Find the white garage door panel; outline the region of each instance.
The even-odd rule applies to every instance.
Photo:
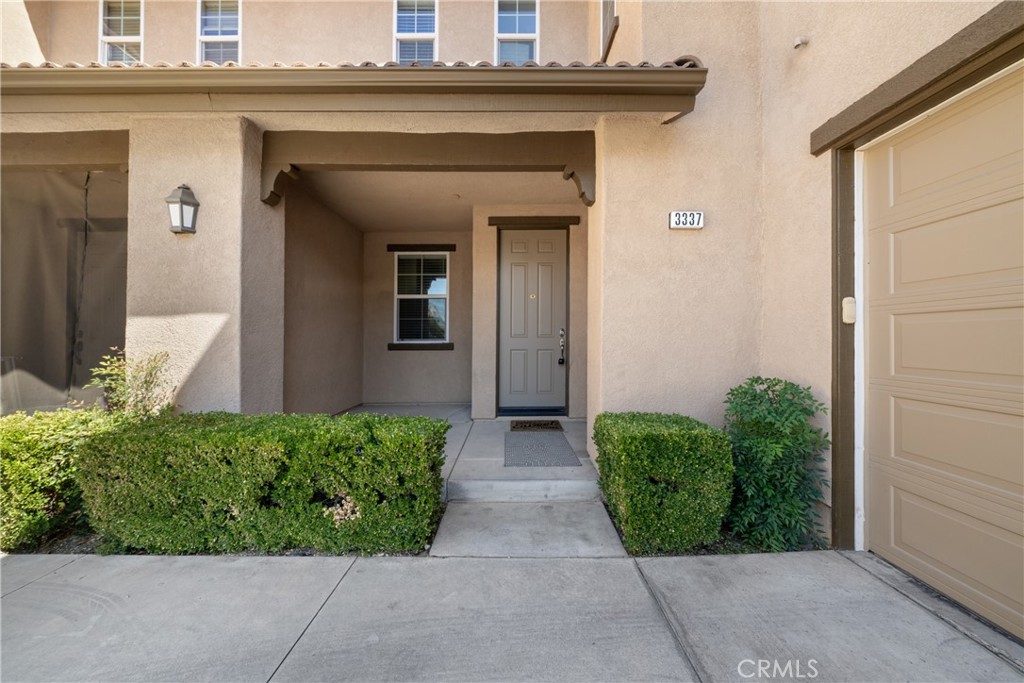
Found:
[[[1018,416],[939,403],[900,398],[893,398],[894,458],[911,463],[921,464],[1003,490],[1010,495],[1015,494],[1024,483],[1024,457],[1019,457],[1024,451],[1024,427]],[[964,453],[971,453],[971,458],[964,458]]]
[[[864,151],[866,263],[866,417],[868,547],[1014,633],[1024,634],[1024,319],[1024,67],[1017,68]]]
[[[916,478],[922,485],[941,488],[948,494],[974,506],[1014,519],[1024,516],[1024,500],[1021,496],[1022,463],[1017,446],[1024,440],[1024,425],[1016,407],[988,406],[981,404],[967,404],[954,398],[936,398],[934,390],[908,395],[899,390],[880,389],[873,390],[868,401],[870,430],[867,443],[872,469],[883,468],[890,475]]]
[[[881,155],[872,155],[876,169],[867,180],[866,189],[879,202],[866,207],[865,218],[873,226],[955,205],[1020,182],[1020,166],[1024,157],[1024,132],[1020,124],[1020,112],[1024,110],[1024,94],[1020,90],[1018,74],[991,85],[925,119],[889,141]]]
[[[1013,530],[1019,517],[1015,511],[996,512],[971,505],[956,497],[943,493],[941,487],[931,488],[922,485],[912,476],[887,474],[872,478],[869,505],[890,511],[889,528],[885,539],[875,539],[887,548],[883,556],[992,620],[1010,627],[1016,623],[1022,608],[1024,577],[1020,559],[1024,551],[1020,534]]]
[[[1024,341],[1024,316],[1018,306],[981,309],[890,314],[892,341],[892,376],[908,378],[916,376],[948,378],[953,381],[969,381],[992,384],[1003,384],[1010,388],[1019,386],[1024,372],[1024,360],[1018,352]]]
[[[888,244],[888,232],[874,233],[872,241],[872,264],[876,255],[883,258],[891,254],[894,262],[871,272],[875,279],[871,284],[872,292],[898,295],[919,293],[936,287],[953,288],[965,285],[999,284],[1022,277],[1020,255],[1024,250],[1024,201],[1018,199],[902,230],[892,230],[893,245]],[[881,267],[885,261],[877,261]]]

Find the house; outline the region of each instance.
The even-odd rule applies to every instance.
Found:
[[[870,548],[1019,636],[1022,628],[1022,358],[1024,7],[1020,2],[739,3],[656,0],[350,0],[299,2],[264,0],[21,0],[2,2],[2,298],[3,411],[50,406],[80,394],[90,368],[111,345],[168,353],[184,410],[337,412],[361,403],[468,402],[476,420],[517,413],[588,417],[610,410],[668,410],[720,424],[726,390],[751,375],[782,376],[811,387],[831,404],[831,539],[837,547]],[[170,231],[165,198],[185,184],[199,202],[195,233]]]

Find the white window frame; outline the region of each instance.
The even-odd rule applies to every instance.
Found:
[[[431,41],[433,48],[431,61],[437,61],[439,52],[438,49],[438,37],[439,33],[438,29],[440,18],[439,8],[440,4],[440,0],[434,0],[434,31],[431,33],[410,33],[398,31],[398,0],[393,0],[393,38],[392,42],[393,56],[392,61],[400,63],[399,46],[399,42],[414,42]]]
[[[241,45],[243,9],[244,0],[238,0],[238,13],[237,22],[238,28],[237,33],[233,36],[202,36],[202,8],[203,0],[197,0],[196,5],[196,31],[197,37],[196,60],[197,64],[203,62],[203,45],[207,42],[237,42],[237,62],[242,64],[242,58]]]
[[[535,0],[535,33],[499,33],[499,0],[494,0],[494,31],[495,35],[494,48],[494,64],[500,64],[500,46],[502,42],[522,41],[523,42],[530,41],[534,42],[534,50],[533,61],[540,64],[540,44],[541,22],[541,0]]]
[[[98,33],[99,39],[98,54],[98,61],[103,65],[108,65],[108,44],[113,43],[136,43],[139,47],[139,63],[144,62],[145,5],[145,0],[139,0],[140,15],[139,34],[135,36],[107,36],[104,31],[105,25],[105,0],[98,0]]]
[[[394,272],[393,289],[393,339],[395,344],[445,344],[450,343],[451,317],[450,297],[451,287],[451,253],[446,251],[401,251],[395,253],[393,268]],[[443,299],[445,303],[445,334],[444,339],[401,339],[399,332],[399,301],[406,299]],[[424,294],[406,295],[399,294],[398,284],[399,266],[399,257],[416,257],[420,256],[445,256],[445,275],[446,283],[444,296]]]

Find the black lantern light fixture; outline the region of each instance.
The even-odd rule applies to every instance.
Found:
[[[170,193],[165,199],[169,209],[171,225],[170,230],[175,233],[196,233],[196,218],[200,204],[191,190],[187,185],[182,184]]]

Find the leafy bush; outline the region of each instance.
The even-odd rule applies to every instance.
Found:
[[[173,408],[174,389],[165,376],[165,367],[169,357],[169,353],[161,352],[135,358],[127,358],[124,352],[114,347],[114,354],[103,356],[98,367],[91,369],[92,378],[86,387],[98,387],[102,389],[104,401],[108,410],[139,416],[146,416],[170,412]]]
[[[736,535],[766,550],[775,551],[794,550],[823,544],[816,506],[821,500],[821,486],[826,484],[819,463],[823,462],[822,453],[831,445],[827,435],[810,423],[817,414],[826,412],[825,405],[814,398],[809,388],[776,378],[753,377],[728,392],[725,428],[732,442],[736,468],[736,488],[728,520]]]
[[[716,541],[732,494],[733,469],[729,440],[723,432],[689,417],[652,413],[601,413],[595,420],[594,439],[599,455],[600,485],[614,521],[622,534],[625,547],[632,554],[649,554],[677,552]]]
[[[20,412],[0,418],[0,488],[3,494],[3,513],[0,519],[0,549],[7,551],[22,549],[36,545],[51,531],[80,519],[81,496],[74,479],[78,453],[83,444],[91,437],[114,428],[120,418],[97,410],[63,410],[49,412],[37,412],[31,415]]]
[[[245,550],[280,551],[294,547],[331,552],[396,552],[421,550],[435,531],[441,515],[441,469],[448,422],[426,418],[355,414],[336,418],[320,415],[246,415],[213,413],[158,417],[125,430],[116,430],[90,442],[83,452],[78,477],[93,528],[122,546],[160,553],[228,552]]]

